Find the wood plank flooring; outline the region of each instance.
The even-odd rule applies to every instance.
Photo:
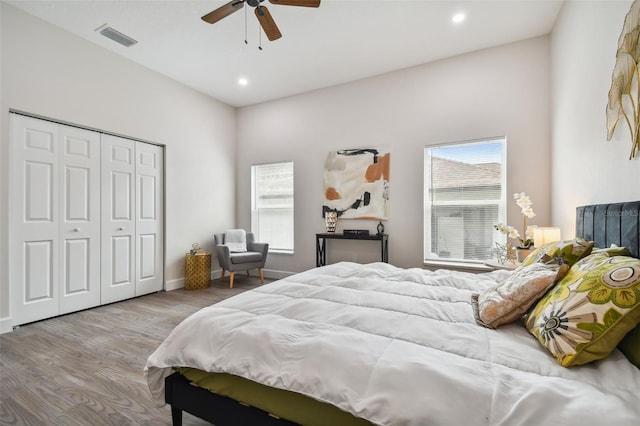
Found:
[[[183,289],[153,294],[21,326],[12,332],[0,335],[0,425],[56,426],[141,425],[150,426],[171,425],[170,407],[155,408],[142,372],[147,358],[179,322],[201,308],[260,285],[259,278],[236,274],[233,290],[228,288],[228,276],[224,282],[214,279],[209,289],[188,291]],[[184,413],[184,426],[198,426],[210,424]]]

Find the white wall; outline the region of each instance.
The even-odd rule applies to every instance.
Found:
[[[8,160],[9,151],[8,126],[9,108],[165,145],[166,167],[166,261],[165,278],[169,287],[181,286],[184,273],[184,253],[190,249],[193,242],[198,242],[206,248],[213,249],[213,232],[235,226],[235,109],[219,102],[22,12],[4,3],[0,3],[1,22],[0,119],[0,333],[10,327],[8,256]]]
[[[553,183],[552,212],[553,224],[561,226],[563,235],[573,236],[575,227],[575,207],[588,204],[640,200],[640,158],[628,159],[631,148],[629,133],[623,126],[619,126],[612,140],[607,142],[605,111],[618,42],[626,14],[629,10],[632,1],[571,1],[565,2],[551,37],[552,73],[552,175]]]
[[[250,165],[293,159],[295,172],[295,255],[270,255],[267,269],[286,271],[300,271],[315,266],[315,233],[325,231],[321,213],[323,164],[326,153],[331,150],[369,146],[388,148],[391,154],[390,188],[391,206],[390,220],[385,224],[390,237],[390,262],[401,267],[423,267],[423,147],[430,144],[503,135],[508,138],[508,194],[523,191],[532,197],[537,215],[531,224],[550,225],[550,162],[549,37],[539,37],[534,39],[476,52],[380,76],[238,110],[238,225],[250,228]],[[379,261],[378,247],[368,242],[330,241],[329,261],[342,260]],[[367,228],[375,232],[375,221],[342,220],[337,228]],[[521,224],[521,218],[514,202],[508,197],[509,223]]]
[[[295,161],[296,197],[295,256],[270,255],[267,266],[271,271],[297,272],[315,265],[315,233],[325,231],[321,215],[323,162],[327,150],[371,145],[391,150],[391,218],[385,225],[391,239],[390,262],[404,267],[422,266],[422,149],[427,144],[500,135],[508,136],[508,193],[524,191],[531,195],[538,215],[533,224],[562,226],[564,236],[573,236],[575,206],[582,204],[640,199],[640,159],[627,160],[631,145],[626,134],[620,131],[607,143],[604,113],[618,38],[631,1],[623,1],[565,2],[552,36],[502,46],[298,96],[241,109],[236,113],[233,109],[8,6],[0,2],[0,142],[0,321],[9,317],[8,295],[7,214],[8,109],[12,108],[167,145],[167,281],[181,280],[183,273],[183,254],[195,240],[211,248],[210,232],[237,225],[250,228],[250,193],[249,170],[251,164],[285,160]],[[369,243],[347,242],[330,245],[330,260],[378,261],[378,249]],[[342,221],[339,228],[375,228],[375,221]],[[509,223],[520,223],[515,204],[509,203]],[[237,215],[233,204],[237,176]]]

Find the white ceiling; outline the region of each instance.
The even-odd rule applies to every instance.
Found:
[[[322,0],[319,9],[265,3],[283,35],[281,39],[271,42],[263,34],[261,51],[257,19],[249,6],[212,25],[204,22],[199,17],[225,4],[228,0],[170,1],[144,0],[135,1],[81,0],[64,1],[58,0],[39,1],[7,0],[12,5],[120,55],[174,79],[227,104],[239,107],[315,90],[476,50],[547,34],[552,30],[563,0],[436,1],[427,0]],[[139,42],[127,49],[94,31],[105,23]],[[463,24],[454,25],[450,19],[457,12],[465,12],[467,17]],[[237,82],[240,77],[248,78],[249,85],[240,86]],[[245,46],[245,10],[247,10],[247,42]]]

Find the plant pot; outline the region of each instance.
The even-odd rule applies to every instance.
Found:
[[[518,248],[516,249],[517,253],[517,258],[518,262],[523,262],[528,255],[532,252],[533,252],[533,249],[529,248],[529,249],[522,248]]]

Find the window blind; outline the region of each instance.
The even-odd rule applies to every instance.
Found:
[[[252,230],[255,234],[258,241],[268,242],[270,251],[293,252],[294,230],[294,183],[293,162],[284,162],[252,166]]]
[[[505,138],[493,138],[468,142],[424,147],[424,261],[439,260],[461,262],[479,262],[491,258],[495,235],[494,226],[505,218]]]

